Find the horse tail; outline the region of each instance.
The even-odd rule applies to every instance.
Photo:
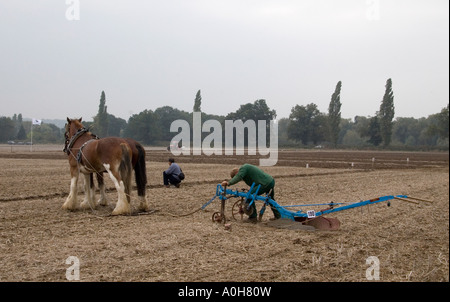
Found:
[[[142,145],[136,142],[135,146],[138,151],[138,158],[134,168],[135,172],[135,179],[137,187],[138,192],[138,196],[145,196],[146,190],[147,181],[145,155],[146,157],[146,153],[145,150]]]
[[[122,152],[122,156],[121,161],[119,167],[119,171],[120,175],[125,187],[125,191],[127,198],[128,202],[130,203],[131,182],[132,166],[131,158],[130,153],[130,147],[125,143],[121,143]]]

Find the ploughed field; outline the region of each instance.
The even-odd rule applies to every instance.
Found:
[[[257,281],[290,282],[369,281],[374,272],[373,262],[368,264],[367,259],[379,258],[379,281],[449,281],[449,154],[438,152],[392,152],[305,150],[279,150],[277,166],[261,168],[276,178],[275,198],[280,205],[291,205],[336,202],[353,202],[389,195],[404,194],[434,202],[414,204],[398,200],[345,211],[329,215],[340,220],[341,226],[338,231],[313,231],[301,229],[276,227],[269,221],[273,214],[267,209],[262,221],[256,224],[232,220],[231,209],[235,199],[226,202],[226,214],[232,229],[212,221],[213,213],[220,210],[220,200],[216,200],[203,210],[196,211],[214,196],[217,184],[228,178],[231,169],[245,163],[258,164],[258,156],[181,156],[175,158],[187,176],[180,189],[162,186],[162,173],[168,166],[167,160],[171,155],[167,150],[147,147],[148,200],[151,210],[145,214],[137,212],[137,201],[132,202],[133,215],[110,217],[117,198],[113,183],[106,175],[108,206],[81,211],[66,212],[60,208],[69,194],[70,174],[67,159],[60,146],[32,146],[13,146],[2,145],[0,150],[0,274],[0,281],[67,281],[66,274],[71,265],[65,262],[71,255],[79,260],[79,281]],[[83,200],[83,179],[79,180],[79,201]],[[243,182],[233,188],[247,188]],[[131,199],[137,199],[137,192],[133,190]]]

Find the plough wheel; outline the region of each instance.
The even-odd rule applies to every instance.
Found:
[[[243,208],[243,204],[242,200],[239,200],[235,202],[232,207],[232,216],[234,220],[243,220],[243,217],[245,213]]]
[[[213,213],[212,217],[212,221],[215,223],[226,223],[226,219],[224,215],[223,216],[220,212],[217,212]]]
[[[338,219],[334,218],[326,218],[322,216],[321,216],[314,218],[304,223],[304,224],[315,227],[318,230],[327,230],[331,231],[338,230],[340,226],[340,222]]]

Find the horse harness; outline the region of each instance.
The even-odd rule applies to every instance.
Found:
[[[83,128],[78,129],[77,131],[67,143],[67,139],[66,141],[66,145],[63,151],[68,155],[72,154],[71,149],[79,137],[88,132],[90,132],[88,128],[83,127]],[[91,142],[100,138],[92,133],[93,138],[87,141],[80,147],[78,152],[76,156],[74,156],[77,162],[81,164],[82,158],[82,151],[85,146],[86,146]]]

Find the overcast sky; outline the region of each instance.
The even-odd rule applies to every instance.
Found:
[[[202,91],[202,112],[225,115],[238,109],[241,104],[265,98],[271,109],[275,109],[279,118],[288,117],[293,106],[314,103],[325,113],[337,82],[342,81],[342,117],[352,118],[356,115],[373,116],[379,108],[385,89],[386,80],[392,77],[395,100],[396,117],[424,117],[441,111],[449,103],[449,0],[175,0],[155,1],[133,0],[79,0],[79,11],[74,0],[0,0],[0,116],[9,116],[21,112],[24,118],[59,119],[78,116],[90,121],[97,112],[101,91],[106,93],[108,112],[125,119],[146,109],[152,110],[165,105],[191,112],[197,90]]]

